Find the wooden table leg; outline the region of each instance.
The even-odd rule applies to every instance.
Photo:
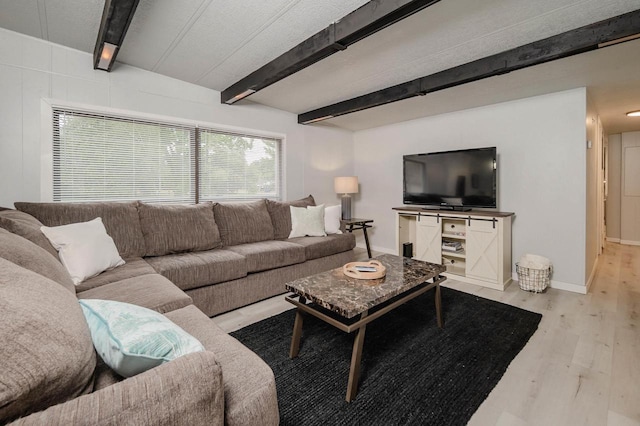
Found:
[[[294,325],[293,332],[290,349],[290,358],[294,358],[298,356],[303,323],[303,315],[300,309],[296,309],[296,315]]]
[[[355,397],[357,393],[360,373],[360,368],[362,352],[366,329],[366,325],[362,325],[356,332],[353,346],[349,377],[346,396],[346,401],[351,402]],[[361,319],[367,317],[367,310],[361,315]]]
[[[438,327],[441,328],[443,327],[441,302],[441,292],[440,285],[436,283],[435,290],[435,303]],[[438,277],[437,277],[433,279],[438,279]]]

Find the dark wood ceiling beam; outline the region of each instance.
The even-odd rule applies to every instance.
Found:
[[[640,9],[632,12],[582,27],[506,51],[394,86],[307,112],[298,116],[298,123],[308,124],[402,100],[410,97],[422,95],[509,72],[586,52],[636,38],[634,36],[640,34]]]
[[[127,31],[135,13],[139,0],[106,0],[104,7],[100,26],[94,51],[94,69],[98,69],[110,71],[113,65],[124,40]]]
[[[350,45],[369,36],[382,29],[436,3],[441,0],[372,0],[304,41],[229,87],[221,92],[221,103],[231,104],[250,95],[311,65],[337,52],[345,49]]]

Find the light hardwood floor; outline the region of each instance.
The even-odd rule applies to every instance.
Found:
[[[552,289],[540,294],[524,292],[514,282],[503,292],[479,287],[449,279],[442,285],[540,313],[543,317],[538,329],[526,346],[513,361],[501,380],[471,419],[469,425],[602,425],[615,426],[640,425],[640,247],[608,243],[604,252],[599,259],[597,272],[588,294],[583,295]],[[281,295],[212,319],[227,331],[232,331],[292,308]],[[366,258],[365,250],[356,249],[359,257]]]

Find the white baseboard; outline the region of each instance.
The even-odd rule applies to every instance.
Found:
[[[589,288],[586,286],[570,283],[560,282],[562,281],[550,280],[550,288],[558,289],[561,290],[568,291],[580,294],[587,294]],[[515,271],[512,273],[513,283],[518,286],[518,280],[517,273]]]
[[[551,280],[550,285],[551,288],[563,290],[581,294],[587,294],[588,290],[588,286],[578,285],[577,284],[560,282],[560,281]]]
[[[390,254],[397,255],[398,253],[392,249],[387,248],[378,246],[375,246],[371,245],[370,247],[372,251]],[[361,248],[366,250],[366,244],[364,243],[358,243],[357,242],[356,247]]]
[[[606,240],[607,241],[609,242],[620,243],[620,238],[607,237]]]
[[[640,245],[640,241],[626,240],[620,240],[620,243],[626,245],[632,245],[636,246]]]

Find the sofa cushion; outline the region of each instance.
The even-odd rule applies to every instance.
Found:
[[[33,216],[47,226],[58,226],[81,222],[86,222],[101,216],[108,234],[112,237],[120,255],[124,258],[145,256],[145,243],[140,226],[136,202],[55,203],[39,203],[15,202],[16,208]]]
[[[111,300],[133,304],[164,313],[192,304],[192,299],[165,278],[158,274],[151,274],[126,279],[108,284],[78,293],[77,295],[79,299],[98,299]]]
[[[274,239],[287,239],[292,229],[290,206],[299,207],[315,206],[315,201],[313,196],[309,195],[308,197],[298,200],[284,202],[271,200],[266,200],[267,207],[274,229]]]
[[[96,350],[105,363],[120,375],[124,377],[131,377],[187,354],[205,351],[201,343],[163,315],[152,310],[131,304],[109,300],[87,299],[79,301],[90,329],[93,343]]]
[[[73,294],[75,294],[76,290],[71,278],[64,266],[58,261],[51,256],[42,248],[24,238],[0,228],[0,257],[3,258],[52,280],[63,286]]]
[[[324,237],[300,237],[289,239],[286,241],[304,246],[306,260],[315,259],[351,250],[356,246],[355,236],[349,232],[345,234],[338,234],[328,235]]]
[[[283,241],[265,241],[228,247],[225,249],[242,255],[246,260],[247,270],[249,273],[267,270],[295,264],[305,262],[305,250],[302,246]]]
[[[247,243],[270,240],[274,239],[274,230],[265,200],[259,200],[254,202],[244,203],[224,203],[214,205],[215,220],[219,228],[223,245],[230,246]]]
[[[97,357],[97,363],[94,375],[94,381],[93,392],[97,391],[106,387],[110,386],[123,380],[123,378],[107,365],[105,363],[100,357]]]
[[[355,251],[351,250],[329,256],[306,261],[302,263],[250,274],[242,278],[213,285],[186,290],[187,294],[192,297],[195,306],[201,310],[207,315],[212,317],[286,292],[285,284],[291,281],[332,269],[340,267],[349,262],[355,261]]]
[[[129,278],[156,273],[156,271],[143,259],[139,257],[125,259],[125,264],[116,268],[104,272],[94,277],[88,279],[76,286],[77,292],[85,291],[100,286]]]
[[[75,296],[58,284],[36,273],[23,268],[4,259],[0,259],[0,345],[0,423],[44,409],[49,406],[66,401],[91,391],[93,386],[93,374],[96,364],[96,356],[86,322]]]
[[[76,285],[89,278],[124,264],[124,261],[119,254],[113,240],[107,233],[100,217],[89,221],[53,227],[42,226],[42,231],[58,251],[60,260],[70,274],[73,281]]]
[[[192,253],[187,253],[148,258],[146,260],[157,272],[170,280],[181,289],[185,290],[223,282],[247,276],[247,263],[244,257],[231,251],[223,249],[214,249],[214,250]]]
[[[221,369],[213,353],[206,350],[184,356],[102,390],[18,419],[12,426],[170,426],[178,425],[197,426],[224,425],[224,387]]]
[[[42,223],[34,217],[26,213],[15,210],[5,210],[0,213],[0,227],[20,236],[32,242],[45,250],[53,256],[57,260],[59,260],[57,250],[51,244],[41,231]]]
[[[213,203],[209,202],[195,205],[153,205],[140,202],[138,206],[141,227],[145,242],[146,250],[146,256],[154,256],[191,251],[200,251],[216,248],[222,245],[218,228],[214,219]]]
[[[165,315],[172,321],[201,342],[207,351],[213,352],[222,369],[223,375],[225,407],[225,425],[262,425],[266,426],[277,425],[279,421],[279,415],[275,379],[271,368],[258,356],[238,341],[223,331],[204,314],[194,306],[190,306]]]

